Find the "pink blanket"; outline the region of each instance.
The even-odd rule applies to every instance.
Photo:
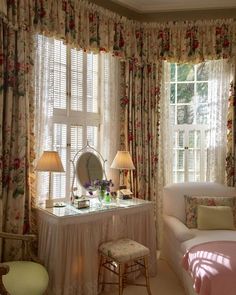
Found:
[[[232,241],[216,241],[214,242],[209,242],[200,244],[193,247],[184,255],[183,259],[182,264],[185,270],[189,272],[194,282],[193,286],[196,293],[202,295],[236,295],[236,242]]]

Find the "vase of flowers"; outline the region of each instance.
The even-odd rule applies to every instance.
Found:
[[[93,181],[85,184],[85,186],[89,192],[90,195],[93,195],[96,190],[96,192],[97,196],[101,206],[102,206],[104,200],[108,200],[107,193],[109,196],[110,192],[110,187],[111,187],[115,184],[113,184],[111,179],[109,180],[99,180],[97,179]]]
[[[102,205],[104,200],[105,200],[106,191],[104,190],[98,190],[98,199],[101,205]]]

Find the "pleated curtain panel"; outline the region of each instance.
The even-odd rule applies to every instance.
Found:
[[[159,105],[162,88],[162,79],[163,61],[176,62],[191,62],[195,63],[207,60],[229,59],[235,66],[236,22],[232,19],[224,19],[208,21],[197,21],[154,23],[144,23],[131,20],[83,0],[43,0],[39,1],[29,0],[7,1],[3,0],[0,7],[0,151],[0,162],[1,226],[3,230],[21,233],[32,231],[34,227],[34,220],[31,209],[35,202],[34,175],[33,165],[35,156],[34,133],[35,127],[33,82],[32,75],[34,67],[34,39],[35,33],[40,33],[58,38],[76,48],[81,48],[87,51],[98,52],[102,51],[109,52],[120,60],[121,64],[120,89],[120,120],[121,124],[120,141],[121,147],[130,151],[136,167],[131,186],[137,197],[155,201],[157,220],[159,220],[162,208],[162,201],[158,193],[160,189],[158,179],[158,163],[159,159],[158,150],[160,139],[159,135],[160,113]],[[232,90],[236,82],[232,81],[230,98],[229,135],[227,145],[227,171],[230,175],[230,184],[234,186],[234,148],[235,142],[233,138],[235,105],[235,95]],[[16,244],[1,249],[5,259],[13,259],[20,253]]]

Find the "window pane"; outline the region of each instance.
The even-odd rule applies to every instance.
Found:
[[[205,159],[205,153],[206,149],[203,145],[209,146],[206,132],[206,139],[203,133],[209,121],[208,100],[208,85],[210,62],[206,62],[198,65],[184,64],[170,64],[170,79],[169,83],[170,101],[170,121],[173,126],[178,127],[179,130],[174,131],[174,136],[172,141],[173,147],[173,182],[186,181],[196,181],[205,180],[205,161],[200,160],[201,157]],[[188,162],[184,160],[185,156],[188,156]],[[189,146],[187,150],[183,150],[185,146]],[[194,125],[190,126],[180,126],[183,125]],[[202,171],[204,175],[199,175]],[[204,141],[202,145],[201,139]]]
[[[192,106],[177,106],[177,124],[193,124],[194,116],[194,112]]]
[[[200,135],[201,135],[199,130],[192,130],[190,131],[189,132],[189,142],[188,147],[191,148],[200,148]]]
[[[200,104],[200,106],[199,104],[197,108],[196,119],[196,123],[199,124],[207,124],[208,122],[208,105],[206,104]]]
[[[170,121],[171,125],[175,125],[175,114],[176,116],[175,112],[176,114],[175,110],[175,106],[173,105],[171,105],[170,108],[169,112],[170,114]]]
[[[178,172],[176,173],[177,175],[177,182],[184,182],[184,172]]]
[[[178,150],[177,153],[177,169],[180,170],[180,169],[183,170],[184,168],[184,150]]]
[[[82,111],[83,109],[83,52],[82,50],[78,51],[72,48],[71,53],[71,109],[75,111]]]
[[[208,83],[206,82],[202,83],[197,83],[197,95],[198,101],[199,103],[203,103],[207,102],[208,98]]]
[[[194,151],[192,150],[188,150],[188,166],[189,170],[193,170],[195,166],[195,164],[194,159],[195,161],[194,156]]]
[[[171,80],[171,81],[175,81],[176,79],[176,64],[171,64],[170,66]]]
[[[98,55],[91,53],[89,54],[87,54],[87,111],[90,112],[98,112]]]
[[[67,96],[66,98],[67,89],[66,74],[67,64],[66,53],[67,55],[66,45],[64,45],[62,41],[56,40],[54,40],[54,50],[53,55],[54,53],[53,69],[51,69],[51,72],[50,79],[53,86],[52,89],[52,93],[54,105],[54,108],[65,109],[66,109],[66,104]]]
[[[184,131],[179,131],[178,134],[178,147],[180,148],[184,148]]]
[[[209,63],[202,63],[198,65],[197,66],[197,80],[200,81],[207,81],[208,79],[209,67]]]
[[[192,150],[188,150],[188,161],[189,177],[189,181],[198,181],[200,177],[200,150],[196,150],[190,149]]]
[[[66,158],[67,146],[67,126],[64,124],[54,124],[54,128],[53,132],[54,136],[53,141],[53,149],[57,151],[59,153],[65,172],[66,172],[66,164],[67,156]],[[53,198],[64,198],[66,193],[66,173],[53,173],[52,175],[53,181]]]
[[[194,79],[194,66],[192,65],[186,64],[182,64],[177,66],[177,77],[178,81],[193,81]]]
[[[195,144],[194,140],[195,142],[195,132],[194,131],[190,131],[189,134],[189,142],[188,147],[190,148],[194,148]]]
[[[175,99],[176,91],[175,93],[176,85],[177,84],[171,84],[170,88],[171,86],[170,95],[170,103],[175,103]]]
[[[182,84],[177,84],[177,102],[180,103],[190,103],[192,100],[194,96],[194,83],[180,83]]]
[[[200,174],[198,173],[189,172],[189,182],[199,182],[200,180]]]

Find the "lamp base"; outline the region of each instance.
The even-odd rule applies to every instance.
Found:
[[[54,206],[54,202],[53,199],[47,199],[45,203],[47,209],[48,208],[52,208]]]

